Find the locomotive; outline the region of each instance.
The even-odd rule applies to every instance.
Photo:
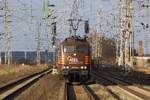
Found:
[[[90,69],[90,65],[91,60],[90,55],[90,48],[89,44],[86,39],[87,38],[82,38],[79,36],[73,36],[68,38],[67,38],[62,42],[60,44],[57,50],[56,63],[58,67],[58,71],[62,77],[69,80],[69,81],[76,80],[76,79],[81,81],[85,81],[89,79],[90,75],[89,75],[91,67]]]

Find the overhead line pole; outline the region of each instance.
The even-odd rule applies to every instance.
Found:
[[[57,32],[56,25],[56,19],[55,21],[56,17],[55,15],[54,17],[54,9],[51,8],[56,6],[52,4],[49,4],[49,0],[44,0],[43,5],[44,15],[44,19],[47,26],[49,26],[52,38],[51,39],[52,48],[53,48],[55,52],[56,46],[56,39],[57,33],[56,30]],[[53,56],[53,60],[55,60],[55,54],[53,54],[54,58]],[[45,50],[46,53],[48,50]],[[47,56],[48,58],[48,55]]]
[[[119,37],[121,32],[120,31],[119,27],[120,29],[120,15],[119,17],[120,13],[120,7],[119,9],[120,0],[117,0],[116,7],[116,14],[115,21],[116,35],[117,33],[116,42],[116,61],[119,66],[119,58],[120,54],[119,53],[120,41],[120,37]]]
[[[3,20],[4,26],[5,40],[5,64],[9,64],[8,65],[10,64],[10,59],[11,61],[10,56],[10,48],[11,50],[10,43],[10,39],[11,39],[9,30],[8,25],[8,15],[9,17],[8,12],[8,1],[7,0],[3,0],[4,5],[3,10],[4,8],[4,22]]]
[[[132,26],[132,22],[131,24],[132,18],[131,10],[132,6],[131,8],[132,1],[130,0],[126,0],[126,28],[125,43],[125,67],[130,66],[131,62],[131,48],[132,50],[131,46],[131,42],[132,28],[131,30]]]
[[[125,40],[124,42],[125,27],[125,14],[124,16],[125,10],[125,2],[120,0],[118,1],[119,3],[118,2],[119,6],[119,10],[118,8],[119,12],[119,16],[118,14],[119,18],[119,23],[120,25],[118,33],[119,31],[119,39],[120,37],[119,42],[120,40],[119,47],[120,47],[119,52],[119,60],[118,65],[120,66],[124,66],[125,62],[124,61],[125,56],[124,49],[124,44]]]
[[[42,22],[38,23],[37,34],[37,39],[36,37],[37,41],[37,55],[36,62],[38,65],[42,62],[39,61],[41,61],[40,56],[40,31],[41,23]]]
[[[148,33],[149,35],[148,30],[150,26],[149,23],[149,6],[150,6],[149,2],[150,4],[149,0],[145,0],[145,4],[142,6],[145,7],[145,24],[144,25],[145,35],[144,39],[145,37],[144,41],[145,39],[144,43],[145,42],[144,44],[146,45],[144,46],[146,50],[145,49],[145,54],[148,54],[148,40],[150,37],[148,37]]]
[[[101,25],[102,27],[101,23],[101,19],[102,11],[101,10],[97,12],[97,33],[96,42],[97,48],[96,46],[97,50],[97,58],[98,62],[97,62],[99,66],[100,62],[102,65],[102,54],[103,50],[102,49],[103,45],[103,41],[104,35],[101,29]]]
[[[31,16],[30,23],[31,26],[29,27],[30,31],[32,31],[32,27],[33,17],[33,10],[32,12],[33,9],[32,4],[32,0],[30,0],[30,4],[31,2],[30,7],[31,11],[30,9],[30,16],[31,14],[30,18]]]

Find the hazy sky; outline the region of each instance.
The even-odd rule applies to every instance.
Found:
[[[36,44],[35,40],[37,31],[38,23],[42,22],[41,32],[41,49],[46,48],[49,46],[50,48],[50,44],[51,43],[47,43],[47,40],[49,40],[49,42],[51,38],[49,29],[45,27],[44,21],[42,21],[43,13],[43,0],[8,0],[9,9],[10,11],[9,12],[11,15],[8,19],[13,22],[9,23],[9,31],[12,37],[11,42],[11,46],[12,50],[36,50]],[[73,0],[49,0],[50,2],[50,4],[55,4],[55,14],[57,17],[57,25],[58,29],[57,30],[59,39],[61,39],[65,37],[69,34],[69,24],[67,21],[69,18],[72,6]],[[106,2],[110,0],[105,1],[105,0],[101,2],[101,0],[80,0],[80,6],[81,6],[79,10],[80,15],[83,20],[89,19],[91,27],[92,27],[95,25],[96,21],[96,12],[100,9],[107,10],[111,10],[113,5],[113,3],[111,2]],[[81,27],[78,32],[78,34],[82,34],[83,32],[83,26],[82,22],[80,27]],[[1,24],[0,25],[1,32],[3,32],[3,28],[2,17],[0,19]],[[31,1],[32,1],[32,9],[33,7],[32,16],[33,14],[32,25],[31,22]],[[1,42],[2,50],[4,49],[4,41],[2,38]],[[4,14],[2,13],[4,12],[0,11],[1,14]],[[47,34],[48,34],[48,38],[47,39]]]
[[[43,23],[40,29],[41,37],[41,50],[42,50],[46,48],[51,48],[51,40],[50,29],[46,27],[45,23],[42,19],[43,15],[43,0],[8,0],[9,6],[9,14],[12,15],[7,18],[11,21],[12,21],[9,25],[9,31],[12,37],[11,42],[11,49],[16,51],[25,50],[36,50],[36,40],[37,28],[39,23]],[[95,28],[96,24],[97,16],[97,12],[100,11],[102,12],[101,18],[102,30],[106,35],[112,37],[115,33],[115,29],[111,27],[114,26],[115,20],[114,22],[114,17],[113,15],[117,12],[115,11],[116,5],[116,0],[79,0],[80,2],[80,7],[79,11],[80,15],[83,20],[89,19],[90,25],[91,28]],[[74,0],[49,0],[51,4],[55,4],[55,14],[57,17],[57,31],[59,40],[61,40],[67,36],[69,35],[69,24],[67,20],[69,18],[71,10],[72,7],[71,7]],[[136,26],[134,29],[135,29],[136,37],[136,41],[142,40],[143,34],[143,30],[141,25],[140,24],[143,20],[139,19],[139,16],[143,16],[142,10],[140,7],[139,2],[144,1],[142,0],[136,0],[135,4],[134,2],[135,11],[134,18],[135,16],[134,22]],[[4,18],[0,17],[0,32],[3,33],[3,19]],[[83,30],[83,23],[82,24],[81,22],[79,32],[77,33],[81,35],[84,31]],[[1,39],[0,48],[2,50],[4,50],[4,39]],[[31,1],[32,1],[32,10],[33,8],[32,14],[33,18],[32,19],[32,25],[31,22]],[[2,11],[0,11],[0,15],[4,15]]]

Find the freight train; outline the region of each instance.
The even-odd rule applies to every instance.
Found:
[[[74,36],[67,38],[62,42],[60,44],[57,50],[56,63],[58,67],[58,71],[60,74],[60,76],[65,77],[63,78],[70,80],[68,81],[78,80],[83,81],[87,81],[89,79],[90,75],[91,64],[90,49],[89,43],[87,42],[86,38],[82,38],[79,36]]]

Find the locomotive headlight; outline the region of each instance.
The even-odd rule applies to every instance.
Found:
[[[87,66],[84,66],[84,69],[87,69]]]
[[[75,53],[72,55],[76,56],[78,54]]]
[[[67,67],[63,66],[63,70],[64,69]]]
[[[84,69],[83,65],[82,67],[81,65],[81,69]]]
[[[69,69],[69,66],[66,66],[66,69]]]

